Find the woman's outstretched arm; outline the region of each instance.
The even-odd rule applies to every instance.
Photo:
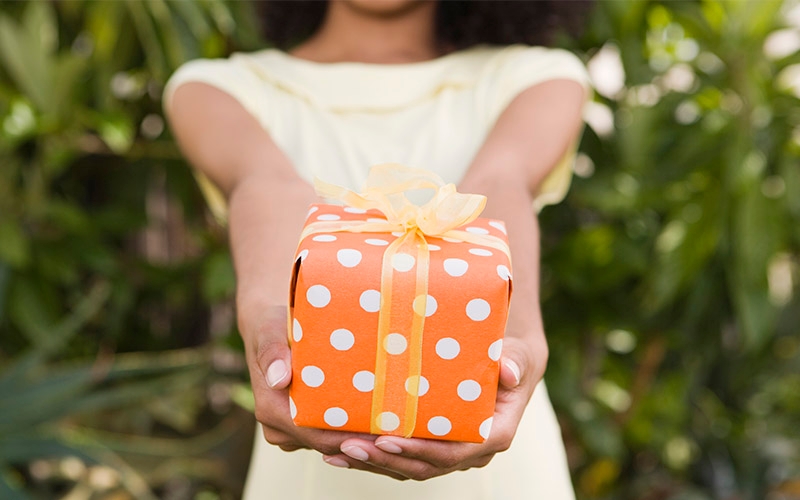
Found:
[[[189,162],[220,188],[227,199],[231,249],[234,260],[237,280],[236,303],[239,329],[244,341],[247,362],[256,404],[256,418],[261,424],[267,441],[287,451],[308,447],[329,455],[338,453],[343,440],[357,436],[371,443],[373,436],[296,427],[290,419],[287,388],[292,380],[286,321],[289,278],[295,249],[309,204],[319,200],[310,185],[297,175],[292,164],[257,121],[228,94],[202,83],[187,83],[177,89],[166,111],[180,147]],[[371,471],[399,478],[396,473],[369,466]]]
[[[553,80],[529,88],[517,96],[500,116],[475,158],[459,189],[464,192],[485,194],[488,200],[483,216],[505,220],[513,259],[514,287],[501,362],[500,384],[491,435],[485,443],[479,444],[401,438],[384,436],[372,441],[355,438],[342,442],[339,458],[345,460],[354,468],[381,467],[407,478],[422,480],[459,470],[487,465],[495,454],[508,448],[534,389],[544,374],[548,353],[539,304],[539,227],[532,203],[542,181],[574,143],[581,128],[581,113],[586,93],[581,84],[568,80]]]

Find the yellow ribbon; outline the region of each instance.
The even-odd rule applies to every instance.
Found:
[[[386,216],[386,221],[316,221],[307,225],[301,236],[301,241],[311,235],[326,232],[401,232],[405,233],[388,246],[383,255],[381,277],[381,300],[378,323],[375,376],[371,413],[371,433],[412,436],[416,421],[421,363],[422,341],[427,304],[429,253],[426,237],[450,238],[496,249],[511,257],[506,241],[490,235],[476,234],[455,229],[476,220],[485,206],[487,200],[483,195],[458,193],[453,184],[446,184],[438,175],[426,170],[409,168],[398,164],[383,164],[371,167],[364,190],[360,194],[315,178],[314,185],[318,196],[338,200],[351,207],[365,210],[376,209]],[[396,270],[392,263],[399,253],[414,257],[416,272],[412,274]],[[405,196],[409,191],[434,189],[432,199],[420,206],[413,203]],[[407,341],[407,348],[399,353],[393,350],[389,336],[399,332]],[[403,388],[386,392],[387,385]]]

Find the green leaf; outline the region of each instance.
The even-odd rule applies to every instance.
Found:
[[[30,343],[37,346],[42,346],[48,343],[50,338],[50,332],[56,323],[59,312],[58,300],[53,289],[48,284],[37,282],[34,278],[27,276],[19,276],[12,282],[8,308],[10,319],[27,338]]]
[[[18,222],[10,219],[0,218],[0,260],[5,262],[12,267],[19,268],[24,267],[29,263],[30,257],[30,243],[27,236],[24,233]]]
[[[135,129],[130,118],[123,115],[113,114],[106,114],[98,117],[100,122],[97,125],[99,135],[111,150],[115,153],[121,155],[127,152],[133,143],[135,136]]]
[[[117,28],[124,23],[124,9],[120,8],[118,2],[93,1],[85,3],[83,7],[86,11],[86,17],[85,28],[92,38],[94,46],[94,57],[101,65],[112,59],[118,47],[120,35],[126,34],[128,30],[121,30]]]
[[[29,500],[28,495],[23,492],[20,488],[21,485],[11,479],[11,474],[16,472],[7,467],[7,464],[0,462],[0,497],[9,500]]]
[[[4,324],[5,317],[7,292],[9,287],[11,273],[11,269],[4,262],[0,261],[0,325]]]
[[[50,422],[67,415],[126,406],[159,395],[184,391],[191,387],[197,387],[208,374],[210,367],[205,351],[192,350],[167,352],[158,354],[131,354],[121,355],[105,374],[100,374],[93,364],[83,363],[64,369],[47,368],[40,350],[27,355],[19,362],[0,375],[0,437],[17,434],[43,423]]]
[[[148,9],[160,35],[163,41],[162,49],[168,57],[169,67],[172,71],[186,61],[186,51],[178,31],[178,26],[175,22],[170,11],[163,0],[152,0],[144,4]]]
[[[36,131],[37,123],[37,119],[34,110],[26,99],[14,96],[16,97],[11,100],[9,112],[2,121],[2,131],[11,138],[19,140],[24,139]]]
[[[27,337],[31,343],[46,352],[52,352],[62,347],[98,312],[110,294],[110,286],[104,282],[98,282],[72,310],[70,314],[60,321],[56,319],[59,311],[57,296],[52,288],[29,277],[21,277],[14,282],[9,307],[9,315],[14,322]]]
[[[17,435],[0,437],[0,463],[25,464],[36,459],[75,456],[89,462],[94,462],[93,458],[76,447],[64,442],[58,438],[37,434]]]
[[[127,0],[125,3],[132,18],[135,29],[140,43],[146,55],[146,61],[152,74],[157,81],[164,82],[167,72],[167,65],[164,57],[162,48],[159,42],[157,31],[152,18],[149,14],[144,3],[133,0]]]
[[[52,70],[52,78],[59,84],[54,86],[52,90],[53,114],[60,119],[69,121],[74,120],[74,109],[83,101],[77,97],[85,85],[85,73],[88,66],[88,59],[68,52],[55,59]]]
[[[206,39],[211,33],[211,26],[208,20],[204,14],[199,3],[195,2],[170,2],[169,7],[175,10],[178,14],[186,23],[195,39],[200,40]]]
[[[50,55],[55,53],[58,49],[59,30],[55,12],[51,3],[47,2],[30,2],[26,7],[22,21],[22,25],[24,29],[30,35],[30,40],[33,44],[32,48],[33,52],[45,55]]]
[[[50,81],[48,67],[49,62],[43,54],[36,52],[37,43],[35,37],[19,28],[8,16],[0,14],[0,60],[9,74],[23,93],[41,110],[49,109],[50,102],[49,89]],[[35,5],[40,2],[30,2]]]
[[[54,420],[69,413],[69,406],[76,404],[92,385],[93,377],[90,367],[85,366],[78,369],[39,381],[24,380],[22,384],[3,394],[3,398],[0,402],[0,436],[7,435],[13,435],[24,429],[32,428],[42,423]]]
[[[734,211],[733,256],[730,269],[735,309],[745,338],[745,346],[752,349],[762,347],[773,333],[776,317],[776,311],[770,300],[769,287],[767,276],[769,262],[780,248],[780,242],[784,234],[782,222],[775,215],[776,203],[766,199],[760,191],[760,183],[754,183],[750,190],[738,199]]]
[[[668,306],[679,297],[683,297],[683,293],[700,274],[718,250],[722,235],[721,231],[722,219],[719,212],[720,194],[716,186],[705,191],[700,198],[692,200],[680,207],[675,216],[664,226],[655,243],[655,258],[647,278],[644,302],[649,312],[654,313]],[[688,211],[690,220],[686,220]]]

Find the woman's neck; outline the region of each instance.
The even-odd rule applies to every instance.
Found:
[[[426,1],[413,1],[403,9],[387,13],[377,13],[361,9],[358,5],[343,1],[329,1],[328,11],[321,27],[311,38],[290,52],[293,56],[317,62],[327,63],[338,62],[361,62],[375,64],[397,64],[418,62],[433,59],[442,55],[444,51],[437,46],[435,34],[435,16],[436,2]]]

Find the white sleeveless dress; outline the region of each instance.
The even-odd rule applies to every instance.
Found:
[[[299,59],[274,49],[235,54],[228,59],[191,61],[182,66],[169,81],[164,93],[165,105],[179,85],[190,81],[207,83],[231,95],[254,116],[293,163],[299,175],[310,182],[314,176],[356,190],[360,189],[372,164],[394,162],[435,171],[447,182],[459,183],[501,112],[523,90],[550,79],[573,79],[589,89],[588,75],[579,59],[564,50],[516,45],[507,47],[479,46],[429,61],[409,64],[317,63]],[[336,500],[355,499],[570,500],[574,497],[560,431],[543,382],[535,390],[510,450],[496,456],[487,467],[451,474],[423,482],[399,482],[379,475],[332,467],[323,462],[320,453],[304,450],[288,453],[267,444],[258,430],[245,491],[245,499]],[[569,186],[574,147],[541,185],[533,209],[562,200]],[[221,195],[201,174],[197,177],[216,216],[224,221],[226,209]]]

